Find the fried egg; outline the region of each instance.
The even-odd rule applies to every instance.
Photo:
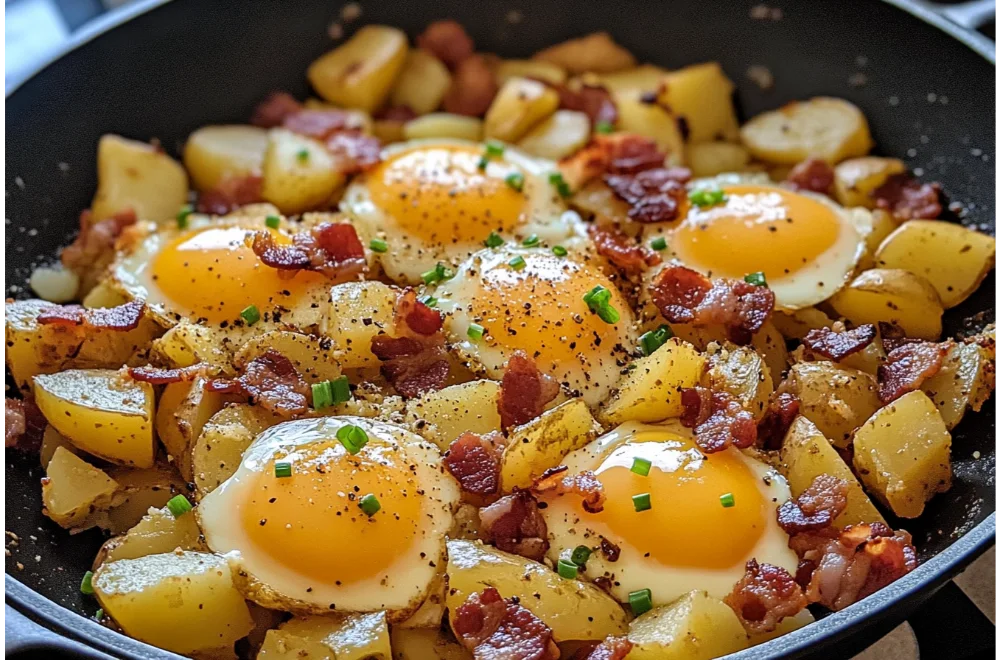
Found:
[[[383,162],[372,171],[357,178],[346,191],[340,207],[354,218],[366,241],[376,237],[386,241],[387,250],[378,256],[386,275],[394,281],[413,284],[421,282],[421,274],[435,267],[438,262],[454,264],[482,248],[491,233],[496,232],[509,241],[520,241],[535,235],[545,244],[554,245],[577,232],[578,215],[566,212],[566,207],[556,189],[548,180],[548,173],[556,171],[553,163],[523,155],[511,147],[504,147],[502,155],[486,156],[483,144],[452,140],[431,140],[404,143],[385,149]],[[507,179],[515,176],[514,186]]]
[[[264,606],[300,613],[359,612],[386,611],[390,621],[400,621],[418,608],[443,564],[445,537],[460,496],[458,485],[442,466],[438,448],[403,428],[371,419],[345,416],[289,421],[267,429],[250,444],[235,474],[204,498],[196,510],[208,547],[227,557],[247,597]],[[337,431],[350,424],[364,431],[368,442],[353,456],[338,438]],[[360,506],[363,499],[373,494],[381,507],[370,517]],[[290,464],[290,474],[282,477],[278,464]]]
[[[636,341],[633,313],[628,302],[601,269],[601,260],[579,250],[560,257],[547,249],[506,246],[478,252],[458,268],[455,276],[436,287],[433,294],[445,316],[445,328],[457,353],[473,371],[494,378],[501,378],[507,361],[518,349],[533,358],[540,370],[556,379],[568,395],[581,397],[591,407],[606,399],[618,381],[628,356]],[[590,309],[583,297],[597,287],[606,288],[610,295],[609,305],[620,315],[616,322],[608,322]],[[482,327],[482,338],[478,337],[474,325]]]
[[[630,592],[649,588],[655,605],[666,604],[696,588],[718,598],[725,596],[743,575],[746,561],[752,558],[787,569],[793,576],[799,559],[788,547],[788,536],[776,523],[776,508],[791,496],[786,480],[774,470],[733,447],[707,456],[697,448],[689,431],[678,424],[646,425],[629,421],[563,459],[571,473],[592,470],[602,484],[606,498],[602,512],[586,513],[577,495],[542,496],[547,505],[542,511],[549,533],[551,559],[569,559],[573,549],[581,545],[593,549],[583,575],[591,580],[604,576],[610,579],[612,596],[626,603]],[[602,538],[619,547],[621,556],[612,563],[600,549]],[[648,494],[649,508],[638,512],[633,497]],[[632,469],[637,459],[650,465],[645,477]],[[731,497],[733,506],[722,505]]]

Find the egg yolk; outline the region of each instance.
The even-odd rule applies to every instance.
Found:
[[[500,158],[490,158],[484,170],[478,168],[483,152],[475,148],[455,147],[410,150],[385,161],[369,175],[367,184],[373,204],[394,220],[400,232],[429,243],[446,244],[484,241],[492,231],[510,232],[525,220],[529,190],[517,191],[505,180],[507,176],[518,171]]]
[[[254,547],[282,566],[328,585],[346,585],[370,578],[383,572],[412,545],[419,531],[420,521],[424,519],[420,486],[397,448],[370,443],[357,455],[350,455],[338,441],[313,444],[265,463],[252,486],[253,497],[240,506],[242,526]],[[370,517],[359,506],[360,499],[369,494],[374,494],[382,508]],[[274,461],[288,461],[292,467],[291,476],[279,477],[275,475]]]
[[[214,323],[238,319],[241,311],[254,304],[262,313],[277,306],[290,308],[306,290],[323,282],[323,276],[312,272],[299,272],[293,278],[285,279],[279,276],[279,271],[263,264],[245,242],[246,236],[255,230],[239,227],[209,227],[182,234],[160,250],[153,260],[150,273],[157,289],[187,315]],[[271,230],[278,244],[290,243],[288,237],[275,230]]]
[[[620,545],[625,545],[663,565],[720,569],[731,567],[747,559],[766,529],[766,502],[758,487],[758,480],[734,448],[706,456],[687,438],[665,431],[637,431],[612,450],[594,470],[603,487],[606,498],[603,510],[595,515],[580,508],[576,513],[587,526],[606,526],[608,538]],[[648,475],[642,476],[631,470],[636,458],[648,460],[651,464]],[[649,494],[650,509],[637,511],[632,496]],[[720,498],[731,493],[734,506],[724,507]]]
[[[692,207],[674,235],[672,247],[680,260],[714,276],[739,278],[762,270],[769,281],[777,281],[796,272],[814,261],[836,243],[841,231],[841,222],[834,210],[815,199],[785,190],[747,185],[735,185],[724,188],[728,199],[722,204],[706,208]]]

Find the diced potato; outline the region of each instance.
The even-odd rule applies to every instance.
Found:
[[[510,431],[509,440],[501,459],[501,482],[504,492],[509,492],[515,488],[526,489],[548,469],[558,466],[566,454],[587,445],[602,432],[600,425],[594,420],[587,405],[580,399],[572,399],[538,416],[533,420]]]
[[[781,471],[788,481],[792,496],[797,498],[820,475],[825,474],[845,480],[847,484],[847,507],[833,523],[839,527],[861,523],[886,522],[872,503],[848,465],[820,430],[809,419],[800,415],[793,422],[785,438],[780,451]]]
[[[515,77],[524,78],[530,78],[558,85],[566,82],[567,74],[565,69],[559,65],[550,62],[538,60],[501,60],[494,71],[498,85],[502,85],[510,79]]]
[[[235,373],[232,366],[232,351],[221,332],[213,328],[182,321],[169,330],[161,337],[153,342],[153,351],[174,367],[187,367],[199,363],[205,363],[217,366],[230,375]]]
[[[192,457],[195,488],[195,495],[199,498],[206,495],[235,473],[244,452],[257,435],[280,420],[263,409],[246,404],[229,405],[212,417],[204,427],[194,444]]]
[[[788,353],[785,340],[774,324],[768,320],[758,332],[753,335],[750,346],[762,356],[770,372],[773,382],[778,382],[788,365]],[[688,324],[671,324],[670,326],[676,337],[691,344],[700,350],[706,350],[712,342],[721,344],[727,340],[726,329],[722,325],[699,326]]]
[[[95,572],[92,582],[96,596],[102,607],[129,636],[176,653],[188,654],[232,644],[253,629],[253,622],[243,598],[233,585],[229,566],[225,558],[207,553],[185,551],[151,555],[133,559],[124,559],[104,564]]]
[[[138,467],[152,467],[154,458],[153,420],[154,416],[154,393],[151,384],[131,380],[112,370],[70,370],[48,375],[39,375],[34,378],[34,390],[37,404],[45,417],[54,428],[80,449],[111,462]]]
[[[704,377],[708,387],[716,391],[725,391],[731,395],[758,420],[762,418],[767,408],[770,396],[774,389],[774,385],[770,371],[763,359],[752,347],[739,347],[728,343],[708,359],[709,368]]]
[[[484,120],[484,133],[487,138],[492,138],[511,143],[516,142],[527,133],[530,129],[555,112],[559,105],[559,96],[555,90],[537,81],[521,77],[512,77],[503,84],[486,113]]]
[[[186,482],[182,481],[175,471],[166,466],[157,465],[151,468],[133,468],[113,467],[108,470],[108,474],[118,483],[118,490],[106,517],[97,524],[106,529],[113,535],[121,534],[138,524],[150,508],[162,508],[175,495],[188,493]]]
[[[46,477],[42,478],[42,489],[43,513],[62,527],[83,529],[97,523],[87,521],[96,513],[103,511],[110,507],[112,499],[118,487],[117,483],[103,471],[87,463],[73,453],[62,447],[57,447],[48,465]]]
[[[284,129],[272,129],[269,133],[267,146],[262,167],[263,181],[261,194],[264,199],[278,207],[284,214],[297,214],[324,205],[344,182],[345,178],[335,159],[320,142]]]
[[[93,287],[82,300],[82,306],[88,309],[99,308],[107,308],[119,306],[128,302],[128,298],[114,289],[106,283],[102,282]]]
[[[659,150],[666,154],[666,162],[671,165],[684,165],[684,139],[676,116],[672,114],[659,105],[652,103],[645,103],[639,99],[622,95],[615,97],[618,113],[618,127],[622,132],[638,134],[654,140]]]
[[[390,632],[390,637],[394,660],[472,660],[472,654],[458,643],[447,638],[440,630],[428,629],[416,629],[393,627]]]
[[[865,156],[873,145],[867,121],[862,111],[846,100],[827,97],[818,97],[807,100],[789,103],[779,109],[758,115],[743,125],[740,132],[742,141],[754,157],[767,162],[792,165],[810,158],[819,158],[833,165],[847,158]]]
[[[918,390],[905,395],[881,409],[856,432],[854,440],[854,466],[863,483],[901,518],[917,518],[923,511],[925,503],[937,493],[948,491],[951,483],[950,447],[951,437],[938,410],[924,392]]]
[[[101,564],[122,559],[134,559],[145,556],[172,552],[176,549],[187,550],[200,550],[205,549],[200,537],[201,533],[194,515],[190,512],[176,517],[166,508],[151,508],[139,522],[122,536],[111,539],[104,544],[95,561],[95,568]]]
[[[500,389],[500,382],[489,380],[476,380],[446,387],[440,390],[428,392],[420,397],[409,401],[406,406],[406,419],[418,434],[437,445],[442,451],[446,451],[452,442],[464,432],[471,432],[481,435],[500,430],[501,424],[497,401]]]
[[[74,445],[57,431],[51,425],[47,425],[43,433],[39,454],[40,464],[44,470],[46,469],[56,450],[61,447],[70,452],[77,455],[81,453]]]
[[[285,618],[285,613],[277,610],[272,610],[248,601],[248,608],[251,616],[254,621],[254,629],[246,636],[246,658],[256,658],[265,642],[267,635],[272,629],[276,629]]]
[[[716,61],[690,66],[668,73],[664,81],[665,85],[658,98],[658,102],[688,124],[688,143],[719,141],[736,142],[740,133],[732,100],[734,86]]]
[[[555,161],[570,155],[586,144],[590,137],[590,121],[588,116],[581,112],[566,110],[558,110],[549,117],[530,130],[518,143],[518,148],[529,154]]]
[[[274,350],[290,360],[304,380],[310,384],[336,379],[341,376],[341,369],[335,357],[333,348],[316,337],[289,331],[270,331],[254,337],[246,342],[235,355],[234,364],[241,370],[254,359],[264,354],[269,350]]]
[[[935,288],[925,279],[906,270],[894,269],[871,269],[861,273],[846,287],[830,298],[829,303],[833,309],[856,325],[867,324],[876,324],[881,321],[894,323],[902,328],[908,337],[935,340],[941,336],[943,307]]]
[[[725,173],[746,171],[750,160],[750,156],[746,149],[740,145],[726,142],[704,142],[689,145],[686,152],[687,165],[691,169],[693,177],[710,177]]]
[[[451,76],[446,66],[436,57],[425,50],[411,49],[407,54],[401,71],[390,94],[390,106],[408,107],[419,116],[432,112],[438,108],[451,83]]]
[[[553,45],[536,53],[531,59],[554,64],[573,74],[588,72],[604,73],[618,71],[635,67],[636,61],[631,53],[617,44],[607,32],[599,32]]]
[[[244,125],[215,125],[203,127],[191,133],[185,144],[183,155],[184,164],[192,180],[193,186],[200,191],[214,188],[226,179],[243,177],[260,174],[267,145],[267,131],[259,127]]]
[[[602,423],[610,427],[616,426],[626,421],[653,422],[680,416],[681,408],[680,389],[693,387],[699,383],[705,367],[705,359],[692,345],[673,337],[651,355],[634,361],[634,367],[619,383],[616,392],[600,413],[598,417]]]
[[[994,388],[989,381],[995,371],[995,366],[979,345],[972,343],[955,343],[945,356],[940,370],[936,375],[924,382],[921,388],[936,405],[947,428],[951,430],[961,421],[967,409],[979,410]]]
[[[979,286],[996,262],[996,238],[953,223],[933,220],[912,220],[902,224],[884,240],[875,255],[876,264],[880,268],[903,269],[924,277],[936,290],[945,309],[953,308],[969,297]]]
[[[880,339],[876,338],[877,339],[860,351],[850,355],[837,363],[842,366],[864,372],[872,376],[877,377],[878,367],[885,361],[886,355]]]
[[[900,159],[869,156],[852,158],[839,163],[834,169],[834,196],[839,203],[846,207],[865,207],[871,209],[875,209],[875,201],[872,195],[875,189],[883,185],[890,176],[906,172],[906,167]]]
[[[496,588],[503,597],[519,597],[521,605],[528,609],[551,628],[556,641],[575,640],[601,640],[610,635],[622,635],[627,627],[627,618],[621,606],[607,594],[592,584],[575,579],[565,579],[542,564],[500,551],[477,542],[451,539],[448,543],[448,593],[446,602],[452,622],[458,608],[471,594],[480,592],[489,585]]]
[[[642,64],[634,68],[603,74],[584,74],[582,82],[586,84],[596,84],[602,86],[615,96],[619,96],[636,99],[646,94],[654,94],[659,93],[668,73],[665,69],[652,64]]]
[[[810,307],[792,311],[775,311],[770,319],[784,337],[791,339],[802,340],[810,330],[825,327],[831,327],[834,322],[827,314],[818,309]]]
[[[156,415],[155,428],[160,441],[167,450],[168,458],[187,481],[193,480],[192,457],[192,448],[193,444],[210,418],[222,409],[226,400],[221,394],[205,391],[204,386],[205,380],[199,377],[190,382],[169,383],[164,389],[159,400]]]
[[[279,630],[267,630],[264,642],[256,656],[256,660],[335,660],[335,653],[327,646],[319,642],[301,637]]]
[[[336,105],[351,108],[359,108],[370,113],[382,105],[405,62],[408,50],[406,35],[398,29],[379,25],[369,25],[361,28],[346,42],[314,61],[307,70],[307,76],[314,89],[327,101]]]
[[[75,271],[69,269],[60,264],[36,266],[31,273],[28,283],[30,287],[41,299],[55,303],[63,304],[77,299],[81,284],[81,276]]]
[[[741,650],[748,646],[748,637],[735,613],[723,602],[709,596],[705,591],[693,591],[667,606],[657,607],[635,619],[630,625],[628,638],[634,645],[628,656],[629,660],[708,660]]]
[[[321,324],[321,334],[333,341],[336,359],[344,369],[376,367],[381,364],[371,350],[371,339],[381,334],[392,333],[394,325],[394,308],[399,289],[377,281],[341,283],[332,287],[330,293],[330,304]]]
[[[432,628],[439,629],[445,613],[445,602],[447,587],[445,574],[443,568],[432,581],[424,601],[416,611],[403,621],[393,626],[395,628]],[[478,517],[478,509],[475,517]],[[449,538],[455,538],[448,534]]]
[[[881,406],[878,396],[878,385],[874,376],[827,361],[799,362],[792,366],[778,391],[794,394],[800,400],[800,413],[816,425],[819,429],[836,447],[845,448],[849,446],[853,432],[868,420]]]
[[[133,209],[140,220],[147,220],[159,223],[174,219],[178,211],[186,202],[188,190],[188,179],[183,167],[160,149],[146,143],[126,139],[116,135],[108,134],[101,137],[98,145],[97,162],[97,188],[91,208],[95,220],[105,219],[127,209]]]
[[[384,611],[373,613],[354,613],[344,616],[326,616],[294,617],[280,626],[279,630],[300,638],[318,642],[332,650],[337,660],[391,660],[392,656],[388,626]]]
[[[875,255],[882,242],[897,228],[898,224],[893,215],[886,210],[880,209],[870,211],[858,207],[845,209],[851,221],[855,228],[863,238],[865,243],[865,249],[856,266],[856,271],[862,271],[875,267]]]
[[[483,121],[478,118],[449,113],[431,113],[405,123],[403,127],[403,137],[407,140],[438,138],[451,138],[477,142],[483,139]]]
[[[749,639],[749,646],[755,646],[771,640],[794,631],[807,625],[815,621],[814,617],[808,609],[804,609],[794,616],[784,618],[779,622],[774,630],[769,632],[752,634]]]

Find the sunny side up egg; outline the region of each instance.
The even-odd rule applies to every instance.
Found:
[[[445,328],[454,349],[470,369],[491,378],[501,378],[510,357],[519,350],[533,358],[539,369],[553,377],[569,396],[580,396],[589,406],[595,406],[606,399],[618,381],[636,340],[634,316],[628,302],[601,269],[602,260],[580,249],[561,257],[544,248],[525,248],[508,245],[478,252],[458,268],[455,276],[432,290],[445,317]],[[608,290],[611,306],[619,313],[618,321],[609,322],[590,309],[584,297],[598,286]],[[474,324],[482,328],[482,337],[473,328]]]
[[[301,613],[360,612],[386,611],[390,621],[401,621],[418,608],[444,564],[445,537],[460,497],[459,486],[443,468],[438,449],[405,429],[370,419],[346,416],[288,421],[264,431],[247,449],[235,474],[203,499],[196,510],[208,547],[228,557],[236,575],[246,575],[246,596],[264,606]],[[351,455],[336,434],[349,424],[362,430],[368,441],[357,453]],[[381,507],[371,516],[361,507],[373,495]]]
[[[602,484],[606,498],[602,512],[586,513],[577,495],[543,496],[546,507],[542,510],[549,532],[551,560],[569,559],[574,548],[583,545],[594,550],[586,564],[586,577],[592,580],[604,575],[610,578],[612,596],[627,603],[629,593],[649,588],[655,605],[666,604],[696,588],[718,598],[726,596],[744,573],[745,562],[751,558],[782,567],[794,575],[799,558],[788,547],[788,537],[776,523],[776,508],[791,496],[787,483],[775,470],[734,448],[707,455],[698,450],[689,431],[678,424],[648,425],[628,422],[569,455],[563,461],[571,473],[592,470]],[[620,548],[620,557],[612,563],[600,549],[602,537]],[[649,509],[642,509],[643,495],[648,495]],[[648,475],[640,474],[648,461]],[[731,497],[733,506],[723,506]]]
[[[492,231],[509,240],[521,241],[535,234],[544,243],[554,245],[579,232],[579,217],[574,213],[566,213],[566,208],[556,189],[548,180],[548,174],[556,171],[554,163],[526,156],[507,146],[500,155],[487,156],[484,145],[470,142],[433,140],[404,143],[387,148],[378,167],[354,180],[345,192],[340,208],[352,216],[365,241],[379,237],[387,243],[387,250],[378,256],[386,276],[399,283],[419,284],[423,273],[432,269],[440,262],[453,265],[481,249]]]

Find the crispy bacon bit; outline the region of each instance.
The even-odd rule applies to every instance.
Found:
[[[836,518],[843,512],[847,505],[847,481],[827,474],[821,474],[814,478],[811,484],[795,498],[785,502],[777,509],[777,518],[779,526],[790,535],[821,529],[830,526]]]
[[[337,109],[302,109],[285,116],[282,122],[283,127],[298,134],[322,141],[334,134],[349,129],[355,129],[359,127],[351,123],[352,116],[348,111]]]
[[[539,416],[543,411],[545,406],[559,394],[559,385],[552,377],[540,371],[534,361],[522,351],[516,351],[507,362],[497,403],[501,419],[501,428],[506,429],[526,423]]]
[[[262,177],[255,175],[224,178],[216,187],[200,192],[195,209],[200,213],[219,215],[224,215],[246,205],[263,201],[262,193],[263,181]]]
[[[904,221],[912,219],[933,219],[939,217],[942,211],[942,207],[940,199],[940,185],[936,183],[923,183],[904,173],[889,176],[884,184],[873,191],[872,195],[878,208],[889,210],[897,220]]]
[[[209,391],[238,394],[249,397],[254,403],[271,412],[283,417],[290,417],[308,412],[309,387],[290,360],[273,349],[269,349],[262,355],[252,360],[246,367],[243,374],[234,379],[214,379],[206,381],[205,389]]]
[[[551,629],[530,611],[519,604],[515,598],[504,600],[494,587],[487,587],[480,593],[472,593],[463,604],[457,608],[453,629],[460,642],[473,653],[474,660],[558,660],[560,653],[553,638]]]
[[[832,528],[792,536],[788,546],[799,555],[801,561],[796,577],[797,583],[806,585],[805,594],[810,603],[819,603],[832,610],[838,611],[871,594],[913,570],[917,565],[916,552],[909,534],[904,531],[894,532],[881,522],[850,526],[841,531]]]
[[[839,332],[827,327],[814,328],[805,335],[802,342],[808,350],[834,361],[839,361],[864,349],[874,341],[877,336],[877,331],[874,325],[866,324],[853,329]]]
[[[736,583],[732,592],[724,598],[724,602],[732,608],[749,634],[763,633],[773,631],[783,618],[798,614],[807,604],[807,599],[794,577],[783,568],[766,563],[760,564],[753,558],[746,563],[745,575]]]
[[[693,429],[696,443],[706,454],[721,451],[731,445],[743,448],[752,446],[757,438],[757,427],[752,414],[746,410],[726,392],[716,392],[700,387],[682,389],[681,398],[683,410],[680,420],[683,426]]]
[[[605,176],[604,180],[617,197],[629,204],[628,217],[640,223],[650,223],[674,220],[678,217],[682,202],[686,198],[687,194],[684,184],[690,177],[690,171],[683,168],[659,168],[647,169],[634,174],[610,174]]]
[[[530,489],[536,494],[549,493],[556,495],[574,494],[579,495],[583,498],[582,506],[588,513],[597,513],[603,510],[605,495],[602,484],[592,471],[585,471],[575,474],[569,474],[567,466],[559,466],[546,470],[534,483]]]
[[[129,209],[118,212],[112,217],[94,222],[91,210],[87,209],[80,213],[80,231],[73,243],[63,249],[60,256],[62,262],[65,267],[78,273],[92,269],[96,269],[111,256],[116,241],[125,228],[138,222],[135,210]]]
[[[479,517],[486,541],[493,544],[500,550],[538,561],[542,560],[549,548],[546,523],[539,510],[537,502],[530,492],[516,489],[513,494],[502,497],[494,503],[479,510]]]
[[[372,351],[382,363],[381,372],[402,396],[410,398],[418,396],[426,392],[441,389],[448,376],[450,368],[441,325],[440,314],[417,300],[415,291],[408,289],[397,297],[394,319],[396,336],[380,335],[373,338],[371,344]],[[427,334],[435,324],[437,329]],[[439,317],[435,323],[431,315]]]
[[[608,161],[605,171],[609,174],[634,174],[648,170],[662,168],[666,155],[660,151],[656,144],[652,139],[633,134],[625,134],[619,137],[611,136],[595,138],[599,143],[609,144]],[[681,168],[677,168],[679,174],[685,171]],[[689,178],[690,172],[686,171]]]
[[[625,660],[634,645],[626,637],[611,636],[599,643],[583,646],[577,650],[570,660]]]
[[[498,90],[498,84],[493,70],[482,55],[474,54],[462,60],[455,69],[450,87],[441,104],[446,112],[474,117],[483,115],[489,107]]]
[[[798,414],[800,406],[800,401],[795,395],[788,393],[779,393],[771,400],[766,411],[757,428],[758,443],[765,449],[779,449],[791,425]]]
[[[822,194],[830,195],[834,181],[834,170],[828,163],[819,159],[809,159],[796,165],[787,175],[785,181],[792,189],[809,191]]]
[[[128,368],[128,373],[133,380],[159,385],[181,382],[190,382],[207,372],[208,366],[204,364],[196,364],[188,367],[172,368],[168,369],[155,367],[150,365]]]
[[[252,249],[264,264],[276,269],[293,271],[304,270],[316,271],[335,279],[351,279],[367,270],[363,246],[353,226],[348,223],[322,223],[309,231],[295,234],[291,245],[278,245],[270,232],[262,231],[253,233]]]
[[[606,258],[614,265],[630,277],[641,274],[647,267],[659,264],[662,260],[657,253],[644,246],[614,227],[594,224],[588,228],[588,234],[595,245],[598,253]]]
[[[741,280],[729,279],[709,280],[697,272],[682,266],[672,266],[662,270],[650,286],[652,300],[663,316],[669,321],[675,323],[691,323],[698,326],[718,324],[725,326],[729,340],[743,346],[750,342],[753,334],[761,329],[773,310],[775,299],[773,292],[766,287],[753,285]]]
[[[617,107],[610,93],[603,86],[591,85],[584,85],[578,90],[573,90],[564,85],[551,85],[559,95],[561,109],[577,111],[587,114],[593,124],[604,122],[613,125],[618,121],[618,112]],[[662,159],[656,165],[662,165]]]
[[[884,351],[888,354],[897,348],[907,344],[920,342],[924,340],[905,337],[905,332],[901,327],[892,323],[879,321],[878,324],[878,330]]]
[[[504,446],[503,437],[498,433],[492,433],[481,436],[471,432],[465,432],[451,443],[450,447],[444,458],[446,467],[459,483],[463,492],[482,498],[489,498],[498,494],[500,489],[500,455]]]
[[[877,374],[879,386],[878,395],[881,402],[886,405],[907,393],[917,390],[928,379],[934,376],[942,367],[943,359],[950,347],[950,342],[934,343],[921,341],[902,345],[888,353],[885,362],[878,367]]]
[[[5,447],[30,452],[38,451],[41,445],[42,438],[47,423],[40,410],[31,398],[23,399],[17,399],[5,398]]]
[[[621,549],[618,545],[610,541],[606,537],[601,537],[600,546],[601,551],[607,560],[612,563],[617,562],[620,557]]]
[[[120,331],[129,331],[137,328],[144,315],[145,309],[145,303],[141,300],[134,300],[112,308],[92,308],[88,309],[78,305],[56,305],[47,308],[37,316],[37,323],[44,325],[55,324],[59,325],[80,326],[87,328]]]
[[[440,20],[429,24],[421,34],[416,37],[416,46],[434,55],[451,69],[455,69],[459,64],[471,56],[474,51],[474,45],[472,40],[461,24],[453,20]]]
[[[408,106],[403,105],[401,106],[388,106],[379,110],[373,114],[373,118],[377,120],[390,121],[404,123],[416,118],[418,114]]]
[[[378,138],[364,134],[358,131],[343,131],[334,134],[326,140],[325,145],[327,149],[334,157],[338,159],[339,167],[345,174],[350,175],[371,169],[380,162],[382,145]]]
[[[282,125],[287,117],[302,110],[301,104],[289,94],[285,92],[272,92],[255,108],[250,120],[250,124],[263,128],[274,128]]]

